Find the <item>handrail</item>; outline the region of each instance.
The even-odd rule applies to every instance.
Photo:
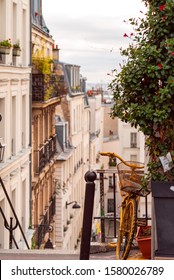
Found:
[[[107,156],[111,158],[117,158],[122,162],[129,167],[133,168],[131,169],[137,169],[135,168],[142,169],[144,168],[144,166],[136,165],[138,164],[133,164],[133,163],[131,164],[124,160],[118,155],[116,153],[110,152],[100,152],[99,154],[103,156]]]
[[[18,218],[14,208],[11,201],[6,189],[3,182],[1,176],[0,178],[0,183],[3,189],[5,195],[7,199],[11,209],[16,220],[20,229],[22,235],[24,240],[28,250],[29,249],[31,248],[29,246],[27,240],[25,236],[21,225]]]

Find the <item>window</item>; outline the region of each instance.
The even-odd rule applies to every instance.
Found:
[[[4,139],[5,131],[5,98],[0,98],[0,140],[2,141],[6,140]]]
[[[113,188],[113,177],[111,176],[109,176],[109,188]]]
[[[17,112],[16,107],[16,96],[12,96],[12,106],[11,121],[12,138],[11,141],[11,155],[14,155],[12,156],[16,155],[16,132],[17,134],[16,130],[17,126],[16,121],[16,116]]]
[[[131,135],[130,140],[130,147],[132,148],[136,148],[137,146],[137,133],[131,133],[130,137]]]
[[[109,167],[116,167],[117,161],[116,163],[116,158],[109,158]]]
[[[114,199],[108,199],[107,212],[109,213],[114,212]]]
[[[22,133],[21,138],[22,148],[25,148],[26,146],[26,95],[23,95],[22,98],[22,110],[21,108],[22,112]]]

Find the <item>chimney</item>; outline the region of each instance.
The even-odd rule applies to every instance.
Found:
[[[53,47],[53,58],[54,60],[58,60],[59,62],[59,50],[58,45],[57,45]]]

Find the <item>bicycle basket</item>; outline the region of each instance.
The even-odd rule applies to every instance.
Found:
[[[139,162],[127,161],[125,162],[129,165],[137,165],[137,167],[129,166],[121,162],[118,164],[117,165],[118,172],[120,185],[120,190],[126,192],[136,192],[138,193],[142,188],[142,179],[144,175],[144,168],[137,168],[140,167],[144,167],[144,164],[143,164]]]

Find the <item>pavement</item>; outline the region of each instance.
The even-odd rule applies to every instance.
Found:
[[[90,254],[90,260],[116,260],[115,251],[110,251],[110,252]],[[145,260],[145,259],[142,254],[139,250],[135,249],[136,250],[131,250],[131,251],[127,260]]]
[[[71,251],[63,250],[65,251],[48,249],[44,250],[19,250],[13,249],[11,250],[0,250],[0,260],[79,260],[80,252],[79,250],[73,251],[72,249]],[[97,243],[93,243],[95,244],[91,244],[91,251],[89,256],[89,260],[116,260],[115,252],[115,248],[110,248],[105,244]],[[145,259],[140,252],[138,247],[134,246],[131,250],[129,255],[128,260],[141,260]]]

